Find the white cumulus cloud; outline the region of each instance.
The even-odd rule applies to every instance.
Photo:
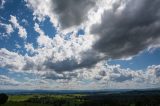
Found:
[[[8,20],[12,23],[13,27],[18,29],[18,33],[20,37],[26,39],[27,37],[27,33],[25,28],[19,24],[17,18],[14,16],[10,15],[10,20]]]

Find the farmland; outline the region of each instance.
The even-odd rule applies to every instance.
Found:
[[[154,90],[156,91],[136,91],[118,92],[98,92],[88,93],[70,94],[51,94],[47,93],[41,94],[10,94],[7,96],[9,96],[8,100],[5,104],[1,105],[0,106],[160,106],[160,91],[158,90]]]

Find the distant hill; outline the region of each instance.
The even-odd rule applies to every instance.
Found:
[[[133,89],[135,90],[127,89],[114,89],[110,90],[112,89],[104,90],[38,90],[40,89],[34,90],[0,90],[0,93],[13,94],[113,94],[118,93],[129,94],[127,93],[132,94],[139,94],[148,93],[146,94],[160,93],[160,89],[159,88],[155,88],[153,89],[138,89],[140,90],[136,89],[138,90]]]

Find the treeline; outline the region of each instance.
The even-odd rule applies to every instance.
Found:
[[[26,102],[35,103],[46,104],[50,104],[54,106],[160,106],[160,95],[128,95],[115,94],[111,95],[101,95],[83,96],[69,98],[65,98],[65,96],[62,98],[58,98],[49,96],[41,97],[34,97],[27,100]]]

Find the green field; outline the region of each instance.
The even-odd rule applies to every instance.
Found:
[[[79,98],[81,98],[85,95],[76,94],[72,95],[50,95],[44,94],[46,95],[42,95],[38,94],[40,95],[9,95],[9,97],[7,103],[6,103],[2,105],[0,105],[1,106],[78,106],[84,102],[85,101]]]
[[[131,92],[107,94],[103,93],[101,94],[97,93],[93,94],[56,94],[35,94],[21,95],[23,94],[17,95],[8,95],[8,100],[5,104],[1,105],[0,106],[160,106],[160,91],[156,91],[138,92],[136,91],[132,92],[131,90]]]

